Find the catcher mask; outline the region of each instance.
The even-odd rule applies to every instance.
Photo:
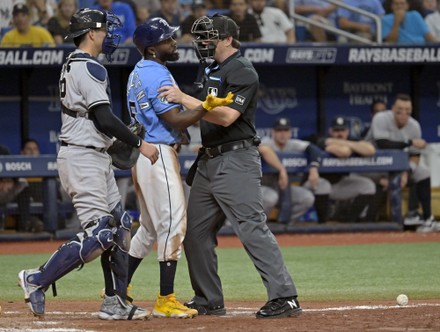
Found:
[[[106,28],[107,33],[102,46],[102,53],[105,54],[107,61],[111,62],[112,58],[111,56],[118,46],[119,44],[120,36],[114,33],[116,29],[122,27],[122,24],[119,18],[115,15],[109,12],[104,12],[97,9],[82,8],[71,17],[69,28],[69,33],[64,39],[73,39],[86,33],[93,29],[97,29]]]
[[[196,20],[193,24],[190,32],[195,36],[195,40],[193,41],[197,55],[200,60],[205,59],[214,58],[216,46],[218,40],[222,40],[230,36],[237,40],[239,36],[239,27],[232,19],[226,16],[216,14],[211,17],[203,16]]]

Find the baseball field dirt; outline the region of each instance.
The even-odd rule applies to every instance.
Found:
[[[0,316],[0,331],[61,331],[65,332],[86,331],[198,331],[395,331],[440,331],[440,300],[410,300],[410,304],[400,308],[395,301],[371,302],[309,302],[305,300],[301,302],[304,312],[300,317],[268,320],[257,320],[254,314],[262,304],[261,302],[226,302],[228,314],[220,317],[200,316],[193,319],[161,319],[155,318],[145,321],[103,321],[98,319],[97,312],[101,301],[46,301],[46,316],[42,319],[35,318],[29,311],[23,301],[6,302],[0,297],[2,312]],[[394,233],[317,234],[299,235],[276,235],[281,246],[358,244],[383,243],[440,242],[440,233],[422,234],[411,232],[398,232]],[[50,253],[59,246],[62,242],[32,242],[23,247],[23,243],[0,243],[0,250],[3,254],[14,253]],[[219,237],[219,247],[240,247],[240,242],[234,237]],[[153,302],[139,302],[139,306],[152,309]]]

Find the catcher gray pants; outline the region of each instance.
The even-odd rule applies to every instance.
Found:
[[[224,301],[221,282],[217,271],[218,267],[215,249],[217,244],[216,235],[223,224],[225,218],[230,221],[234,231],[239,238],[260,275],[267,290],[268,300],[283,297],[297,296],[297,292],[292,279],[284,263],[282,255],[276,240],[266,223],[266,216],[263,210],[261,188],[261,162],[259,153],[256,147],[250,147],[224,153],[214,158],[202,157],[191,189],[188,204],[188,211],[187,232],[184,242],[185,254],[187,258],[192,287],[195,293],[194,299],[197,304],[212,306],[224,305]]]

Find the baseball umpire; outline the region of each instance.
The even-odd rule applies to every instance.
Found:
[[[68,273],[100,256],[106,286],[105,297],[98,315],[100,319],[118,320],[145,319],[149,312],[126,302],[128,252],[130,243],[131,219],[121,206],[119,194],[111,165],[111,157],[106,151],[112,143],[113,136],[136,148],[153,164],[157,161],[159,153],[156,147],[142,140],[131,132],[112,112],[110,89],[106,69],[96,58],[102,51],[111,62],[111,55],[117,47],[118,36],[113,33],[114,29],[121,25],[119,19],[111,13],[86,8],[78,11],[71,18],[69,36],[78,48],[68,56],[60,74],[60,95],[62,112],[61,145],[57,159],[59,174],[62,186],[71,197],[83,230],[59,248],[40,268],[19,271],[19,284],[24,291],[25,299],[34,315],[41,316],[45,311],[45,291],[59,279]]]
[[[213,58],[214,62],[206,68],[203,87],[203,95],[214,94],[218,96],[225,96],[231,91],[234,95],[233,102],[228,106],[217,107],[201,119],[202,155],[198,162],[198,168],[193,181],[188,204],[188,226],[184,244],[191,281],[195,297],[185,305],[198,310],[199,314],[222,315],[226,314],[221,282],[217,271],[216,236],[225,219],[230,220],[233,229],[240,239],[260,275],[268,293],[268,301],[256,314],[257,318],[273,318],[299,315],[302,311],[297,298],[297,290],[285,265],[277,241],[265,222],[267,218],[263,210],[261,188],[261,161],[258,149],[259,139],[256,135],[255,120],[259,82],[258,74],[250,62],[240,54],[239,28],[233,20],[225,16],[215,15],[211,17],[203,16],[193,23],[192,32],[195,37],[196,52],[201,59]],[[200,100],[183,93],[176,86],[160,88],[160,97],[167,98],[171,102],[181,103],[187,108],[192,108],[200,104]]]
[[[136,65],[129,77],[127,85],[127,104],[134,121],[138,121],[145,126],[146,131],[145,140],[155,145],[160,152],[160,159],[152,166],[146,157],[140,156],[133,172],[133,176],[141,210],[140,227],[133,238],[130,250],[128,280],[129,281],[143,258],[151,252],[154,243],[157,242],[157,257],[160,267],[160,289],[153,311],[153,316],[166,317],[190,318],[198,315],[197,310],[189,308],[177,301],[174,289],[174,281],[177,263],[181,256],[181,247],[185,234],[187,222],[186,204],[180,172],[180,165],[177,153],[182,144],[188,144],[188,140],[186,128],[200,119],[214,106],[232,103],[232,96],[221,98],[210,96],[208,100],[184,111],[183,106],[168,101],[164,98],[158,98],[158,89],[163,86],[172,86],[177,83],[165,65],[169,61],[176,61],[179,57],[174,36],[179,27],[170,26],[163,18],[152,18],[136,28],[133,39],[136,46],[143,58]]]

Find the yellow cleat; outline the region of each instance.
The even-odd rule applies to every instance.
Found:
[[[166,296],[161,296],[159,293],[155,303],[153,311],[153,317],[162,317],[183,318],[192,318],[198,315],[198,311],[194,309],[189,308],[185,306],[178,301],[177,301],[175,293],[173,293]]]

